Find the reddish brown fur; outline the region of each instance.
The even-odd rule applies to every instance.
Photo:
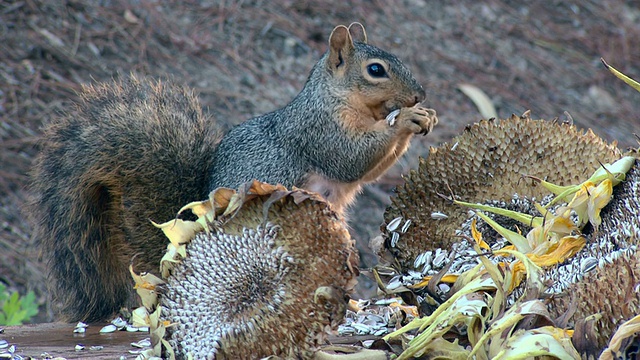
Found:
[[[60,117],[49,125],[44,132],[43,150],[37,160],[34,172],[34,189],[38,196],[34,213],[38,223],[35,234],[48,258],[52,281],[51,290],[60,304],[66,320],[102,320],[106,314],[117,312],[122,304],[131,305],[132,281],[127,269],[132,258],[137,271],[155,271],[167,242],[160,231],[151,225],[150,220],[161,222],[173,218],[181,205],[206,197],[210,160],[218,138],[210,121],[203,116],[197,100],[191,92],[170,82],[152,82],[132,77],[128,82],[85,87],[81,102],[75,111]]]

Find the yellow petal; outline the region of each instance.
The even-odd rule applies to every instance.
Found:
[[[488,250],[490,250],[490,246],[482,239],[482,234],[477,230],[476,225],[477,222],[475,218],[472,221],[471,228],[472,236],[480,248]]]
[[[419,289],[424,287],[428,285],[429,281],[431,280],[433,276],[425,276],[419,283],[409,286],[409,288],[415,289]],[[441,278],[440,282],[449,283],[455,283],[459,276],[460,275],[450,274],[446,274]]]
[[[594,183],[587,181],[580,185],[580,189],[576,193],[574,197],[571,201],[567,206],[575,211],[579,219],[578,226],[585,224],[588,218],[588,202],[590,193],[595,187]]]
[[[589,200],[587,204],[588,212],[588,217],[591,224],[596,228],[601,224],[601,220],[600,213],[601,209],[607,205],[611,199],[612,193],[612,181],[609,179],[605,179],[591,192]]]
[[[416,306],[410,306],[401,304],[397,302],[394,302],[388,305],[392,308],[397,308],[403,311],[407,314],[411,315],[414,317],[418,317],[419,315],[418,311]]]
[[[515,256],[519,261],[514,262],[512,265],[512,271],[515,273],[521,269],[520,267],[524,266],[527,277],[527,286],[521,298],[525,298],[529,289],[537,293],[543,289],[544,285],[542,279],[542,269],[531,261],[526,255],[518,251],[509,251],[501,249],[494,252],[494,254],[504,256]],[[514,289],[513,285],[510,289]]]
[[[533,263],[539,266],[544,267],[552,266],[562,262],[571,257],[572,257],[586,245],[586,239],[581,236],[565,236],[560,240],[559,244],[553,247],[549,253],[543,255],[527,254],[527,257],[532,260]]]
[[[555,216],[550,222],[549,231],[554,233],[560,236],[566,236],[577,230],[577,227],[569,218],[561,216]]]

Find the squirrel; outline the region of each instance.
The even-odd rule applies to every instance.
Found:
[[[125,80],[84,86],[74,111],[59,116],[44,128],[41,151],[35,161],[32,186],[36,205],[34,235],[48,264],[53,293],[63,320],[92,322],[108,319],[124,307],[139,306],[128,267],[134,257],[137,271],[156,272],[167,243],[161,231],[150,222],[174,218],[180,207],[194,200],[207,198],[210,191],[220,187],[236,188],[246,182],[254,180],[314,191],[324,197],[336,212],[342,213],[354,199],[363,184],[376,180],[405,152],[413,135],[429,133],[438,120],[435,111],[421,106],[426,97],[424,89],[396,56],[368,44],[364,27],[358,23],[336,26],[329,37],[329,48],[313,68],[301,92],[287,106],[239,124],[222,137],[211,119],[204,115],[194,92],[169,80],[156,81],[131,75]]]

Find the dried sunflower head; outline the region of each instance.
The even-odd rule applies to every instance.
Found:
[[[548,312],[541,318],[558,327],[530,328],[523,332],[511,332],[498,357],[508,354],[505,346],[511,344],[513,351],[524,351],[523,342],[555,341],[570,352],[572,357],[596,358],[606,346],[612,333],[624,322],[631,323],[612,340],[609,346],[616,355],[622,353],[640,341],[632,335],[639,321],[630,319],[640,312],[640,259],[637,245],[640,238],[640,207],[639,164],[637,152],[621,159],[615,144],[607,145],[589,131],[583,135],[567,125],[531,120],[526,117],[501,122],[494,131],[500,139],[504,128],[528,125],[528,130],[514,142],[521,144],[523,138],[541,136],[551,139],[566,137],[566,141],[549,145],[548,139],[534,140],[532,149],[509,149],[510,138],[486,151],[484,147],[491,132],[481,132],[482,128],[495,126],[483,121],[461,137],[464,141],[438,155],[438,149],[430,153],[431,165],[444,158],[451,162],[431,171],[432,166],[424,167],[429,159],[422,161],[420,169],[409,177],[386,216],[386,247],[397,262],[404,278],[428,276],[420,283],[400,283],[415,293],[419,303],[426,287],[429,294],[440,295],[442,304],[417,321],[422,329],[436,317],[451,311],[450,319],[460,319],[472,313],[455,310],[449,303],[485,271],[491,274],[495,284],[505,283],[511,286],[497,286],[485,306],[497,309],[498,318],[487,322],[492,325],[474,347],[474,353],[498,324],[519,320],[510,313],[523,306],[525,299],[547,300]],[[507,242],[487,244],[472,220],[469,232],[462,228],[469,208],[475,209],[478,215]],[[417,352],[434,347],[438,338],[429,326],[408,345]],[[513,256],[497,263],[501,271],[490,271],[492,264],[466,253],[469,249],[489,255]],[[502,146],[514,155],[504,158],[492,158]],[[507,218],[520,224],[509,230],[500,225]],[[547,208],[538,201],[551,191],[557,196],[554,200],[546,199]],[[534,155],[547,153],[554,150],[543,163],[537,163]],[[466,150],[459,159],[452,153],[460,149],[463,143]],[[527,282],[511,294],[525,273]],[[532,282],[531,269],[538,266],[539,275]],[[488,173],[490,180],[481,185],[477,179]],[[434,293],[444,282],[452,284],[439,293]],[[533,183],[521,177],[526,174],[538,178]],[[490,211],[502,217],[488,218],[483,211]],[[472,175],[468,163],[479,164]],[[570,342],[572,330],[564,331],[565,325],[576,329]],[[468,341],[473,345],[477,336],[468,336]],[[453,174],[450,178],[441,177],[446,172]],[[495,350],[490,341],[488,354]],[[399,226],[411,221],[412,227]],[[442,270],[434,274],[434,265]],[[490,301],[502,301],[498,307]],[[467,234],[463,240],[457,234]],[[524,159],[531,164],[522,166]],[[473,159],[481,152],[481,159]]]
[[[440,248],[446,249],[457,240],[456,231],[467,218],[467,210],[442,198],[439,194],[451,195],[470,203],[493,201],[511,201],[514,194],[539,200],[550,192],[537,182],[530,179],[524,179],[522,175],[530,175],[558,185],[578,184],[588,177],[603,163],[609,163],[619,158],[620,153],[615,144],[608,144],[591,131],[582,132],[572,125],[533,119],[526,113],[522,116],[496,121],[482,121],[467,128],[463,134],[453,139],[451,143],[430,150],[428,157],[420,160],[419,168],[410,172],[405,178],[405,182],[396,189],[397,195],[385,212],[383,231],[385,239],[380,255],[390,254],[402,269],[411,269],[415,258],[429,249]],[[397,229],[390,231],[387,225],[397,218],[411,221],[411,225],[403,233]]]
[[[625,321],[640,313],[640,160],[636,160],[635,166],[627,173],[626,180],[613,189],[613,199],[601,212],[602,221],[597,229],[587,227],[583,233],[589,240],[585,248],[565,263],[552,270],[547,276],[552,286],[548,306],[552,315],[566,318],[569,326],[576,326],[574,342],[578,350],[586,357],[597,357],[607,344],[614,331]]]
[[[163,261],[170,264],[166,284],[159,286],[159,315],[155,343],[162,343],[166,354],[174,353],[178,358],[212,358],[221,359],[260,358],[272,355],[288,358],[309,358],[323,342],[328,332],[335,330],[345,314],[349,292],[355,287],[357,271],[357,254],[343,219],[334,213],[326,202],[312,194],[301,190],[288,191],[284,188],[253,182],[237,192],[222,188],[213,193],[210,201],[191,204],[187,206],[200,216],[199,222],[190,224],[171,222],[161,225],[168,234],[188,234],[174,236],[168,248],[179,248]],[[206,231],[199,231],[190,242],[179,240],[181,236],[189,237],[189,231],[169,230],[172,225],[200,228],[204,222]],[[183,246],[186,254],[183,260],[180,254]]]

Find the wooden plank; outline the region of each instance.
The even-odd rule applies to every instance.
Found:
[[[99,330],[107,323],[95,324],[90,324],[84,334],[73,333],[76,324],[54,323],[45,323],[20,326],[5,327],[4,332],[0,333],[0,340],[5,340],[11,345],[16,345],[15,353],[25,357],[43,358],[42,353],[47,353],[53,357],[63,357],[67,359],[118,359],[122,356],[127,359],[132,359],[137,356],[132,354],[128,350],[136,350],[130,344],[149,337],[149,333],[118,331],[106,334],[100,334]],[[86,350],[76,351],[75,346],[82,343]],[[90,346],[103,346],[102,350],[90,350]]]

